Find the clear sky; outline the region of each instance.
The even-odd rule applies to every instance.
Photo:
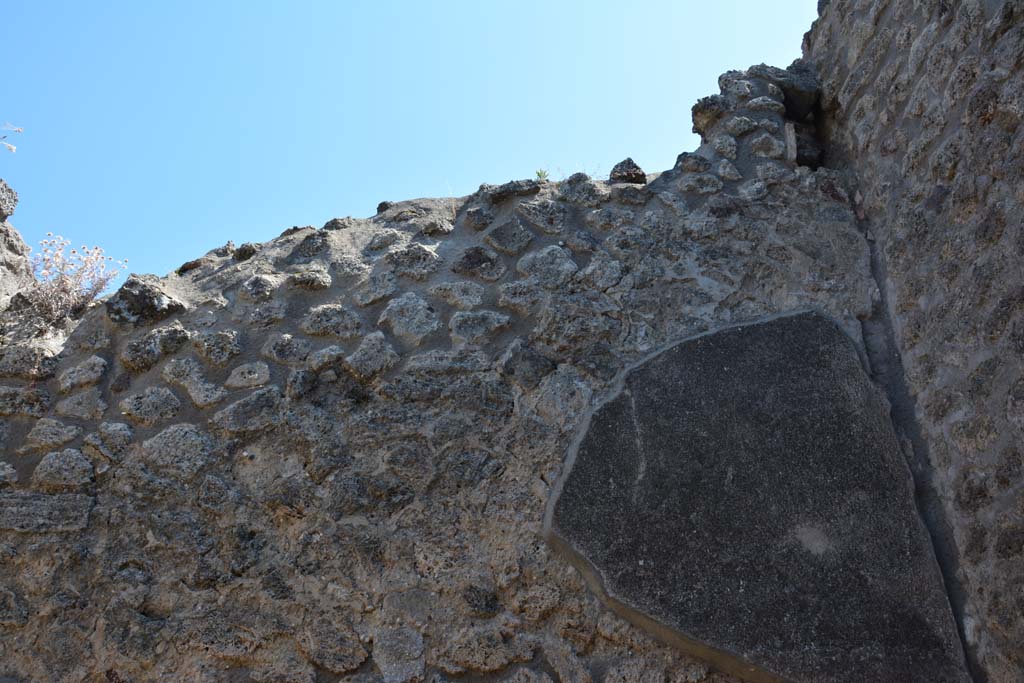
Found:
[[[321,225],[333,216],[372,216],[379,201],[470,194],[482,183],[529,177],[543,167],[555,180],[580,170],[599,177],[628,155],[649,172],[671,168],[677,153],[695,148],[689,109],[699,97],[716,92],[719,73],[763,62],[783,67],[799,56],[801,39],[815,16],[816,0],[532,1],[267,1],[61,2],[27,0],[7,3],[0,15],[4,64],[0,120],[25,128],[12,138],[18,153],[0,155],[0,176],[19,192],[21,202],[11,221],[34,247],[48,230],[130,260],[130,271],[164,273],[226,242],[264,241],[293,225]]]

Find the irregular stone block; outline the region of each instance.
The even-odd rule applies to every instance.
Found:
[[[468,312],[461,311],[454,314],[449,323],[449,329],[454,347],[487,343],[495,332],[509,325],[510,319],[508,315],[485,310]]]
[[[361,378],[368,379],[386,370],[396,364],[399,360],[399,356],[385,338],[383,332],[377,331],[366,336],[355,351],[345,359],[348,368],[356,375]]]
[[[217,366],[223,366],[242,351],[239,341],[239,333],[234,330],[222,330],[199,333],[193,340],[193,345],[205,361]]]
[[[74,425],[67,425],[52,418],[41,418],[34,425],[26,437],[24,451],[57,448],[74,440],[82,434],[82,429]]]
[[[523,203],[515,208],[515,215],[536,228],[547,234],[559,234],[570,219],[571,213],[568,207],[556,201],[548,199],[542,199]]]
[[[173,353],[182,347],[190,338],[190,333],[182,327],[180,323],[176,322],[168,326],[157,328],[129,341],[120,355],[120,359],[123,365],[130,370],[137,372],[142,372],[152,367],[163,357]],[[221,333],[207,333],[203,338],[197,341],[197,347],[206,358],[206,340],[212,340],[211,335]]]
[[[556,289],[564,285],[579,269],[568,251],[556,245],[550,245],[539,250],[524,255],[517,264],[517,270],[525,276],[533,276],[541,286],[550,289]]]
[[[367,306],[375,303],[393,295],[397,290],[397,279],[394,273],[387,271],[371,275],[361,289],[354,294],[353,298],[357,305],[362,306]]]
[[[50,492],[71,492],[82,489],[92,483],[94,470],[90,461],[77,449],[68,448],[61,451],[55,451],[48,454],[41,460],[34,470],[32,478],[33,485],[39,489]]]
[[[462,310],[470,310],[482,303],[485,290],[482,286],[474,282],[462,281],[440,283],[430,288],[428,293],[441,299],[455,308]]]
[[[500,279],[506,273],[506,268],[497,253],[484,247],[476,246],[466,249],[458,260],[452,265],[451,269],[454,273],[467,276],[474,276],[490,282]]]
[[[289,279],[289,285],[294,288],[315,291],[327,289],[332,285],[332,277],[324,269],[312,269],[292,274]]]
[[[51,377],[57,364],[57,359],[51,350],[41,347],[18,344],[19,345],[8,345],[4,348],[0,348],[0,377],[10,377],[31,380],[45,379]]]
[[[86,453],[98,458],[105,458],[109,460],[116,460],[129,446],[133,437],[133,431],[128,424],[105,422],[99,425],[97,431],[86,436],[84,440],[84,449]]]
[[[94,498],[81,494],[56,494],[52,495],[17,491],[0,493],[0,530],[10,530],[26,533],[38,533],[77,531],[86,528]]]
[[[780,159],[784,156],[786,149],[784,142],[776,137],[766,133],[762,133],[751,141],[751,151],[757,156],[774,159]]]
[[[99,420],[107,408],[107,404],[98,389],[94,387],[73,395],[58,402],[54,409],[59,416],[87,420]]]
[[[533,234],[525,228],[519,219],[516,217],[493,228],[484,238],[489,245],[499,251],[511,255],[515,255],[521,252],[533,240]]]
[[[17,416],[40,417],[49,409],[50,403],[49,395],[38,389],[15,387],[0,386],[0,416]]]
[[[665,640],[748,680],[808,682],[900,681],[905,682],[967,681],[962,651],[928,536],[915,508],[909,475],[888,414],[888,405],[864,371],[853,344],[836,325],[816,313],[804,313],[724,330],[684,341],[627,372],[618,394],[595,411],[568,462],[549,509],[548,538],[576,564],[616,611]]]
[[[248,388],[260,386],[269,381],[270,377],[269,365],[261,361],[255,361],[257,362],[247,363],[234,368],[225,382],[225,386],[231,389]]]
[[[102,377],[108,365],[105,360],[97,356],[92,356],[80,364],[64,371],[58,378],[59,390],[63,393],[67,393],[75,389],[97,383]]]
[[[148,323],[155,322],[186,309],[185,304],[164,290],[161,282],[155,276],[131,274],[123,286],[105,303],[108,315],[113,322]]]
[[[357,635],[348,624],[323,617],[318,617],[305,625],[297,639],[299,650],[314,664],[336,674],[340,674],[355,670],[366,660],[368,654],[361,644]]]
[[[142,443],[142,453],[144,462],[158,472],[184,481],[190,479],[211,461],[215,451],[214,442],[208,434],[192,424],[183,423],[170,426]]]
[[[552,361],[533,349],[521,338],[517,338],[510,345],[504,354],[499,360],[497,366],[498,371],[525,389],[536,387],[543,378],[555,370],[556,364]]]
[[[192,358],[185,359],[171,359],[164,367],[161,374],[164,380],[169,383],[185,389],[193,403],[198,407],[205,407],[215,404],[224,398],[227,393],[224,389],[205,380],[199,363]]]
[[[261,354],[265,357],[276,362],[284,364],[294,364],[302,362],[309,355],[311,348],[309,342],[304,339],[288,334],[275,334],[270,336],[261,348]]]
[[[412,292],[408,292],[392,300],[380,315],[378,324],[388,326],[395,335],[412,346],[417,346],[423,338],[440,327],[440,323],[434,311],[427,302]]]
[[[174,417],[181,409],[181,404],[173,392],[165,387],[159,386],[155,387],[148,387],[141,393],[132,395],[122,400],[119,404],[120,411],[132,420],[148,426],[152,426],[159,422]]]
[[[538,193],[543,185],[543,182],[537,179],[524,179],[511,181],[498,186],[482,185],[479,190],[481,194],[486,200],[495,205],[500,204],[514,197],[528,196]]]
[[[18,193],[12,188],[2,179],[0,179],[0,221],[3,221],[14,213],[16,207],[18,202]]]
[[[359,316],[340,304],[324,304],[310,309],[300,324],[300,328],[306,333],[315,336],[325,336],[329,335],[345,338],[351,338],[359,336],[362,325]]]
[[[567,202],[584,206],[597,207],[608,198],[610,191],[606,186],[595,181],[584,173],[575,173],[559,184],[559,197]]]
[[[388,253],[385,257],[385,261],[391,264],[396,274],[416,280],[423,280],[439,267],[439,257],[433,250],[421,244],[413,243],[402,249]]]
[[[229,433],[252,433],[261,431],[280,423],[281,419],[280,410],[281,396],[279,388],[272,385],[257,391],[217,412],[212,419],[214,425]]]
[[[374,662],[382,674],[384,683],[411,683],[422,680],[424,673],[424,644],[422,635],[414,629],[405,627],[384,630],[377,635],[372,654]]]
[[[646,175],[640,167],[629,157],[614,166],[611,171],[609,177],[610,182],[619,183],[646,184]]]

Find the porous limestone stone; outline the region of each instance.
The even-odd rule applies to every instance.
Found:
[[[172,359],[164,365],[161,375],[168,383],[185,389],[194,405],[201,408],[213,405],[223,399],[228,394],[223,388],[204,379],[202,368],[198,362],[190,359]]]
[[[484,287],[476,283],[467,281],[465,282],[445,282],[432,286],[429,291],[431,295],[439,298],[455,308],[462,310],[469,310],[483,303]]]
[[[144,324],[158,321],[185,310],[185,304],[167,291],[166,287],[153,276],[138,275],[132,274],[116,293],[106,301],[107,314],[113,322]]]
[[[489,282],[497,281],[505,274],[506,268],[497,253],[490,249],[480,246],[474,246],[465,250],[461,256],[452,266],[451,271],[457,274],[467,276],[473,276]]]
[[[218,330],[198,333],[192,340],[195,347],[203,359],[215,366],[224,366],[242,351],[239,339],[239,333],[235,330]]]
[[[58,378],[59,390],[63,393],[67,393],[75,389],[97,383],[105,373],[107,366],[107,361],[97,356],[92,356],[80,364],[63,372]]]
[[[270,378],[270,368],[265,362],[259,361],[243,364],[233,369],[228,377],[225,381],[224,386],[230,389],[253,388],[267,383]]]
[[[120,412],[131,420],[144,425],[151,426],[161,421],[167,420],[178,414],[182,407],[181,403],[171,390],[162,386],[148,387],[140,393],[129,396],[122,400],[118,405]]]
[[[522,257],[517,264],[517,270],[525,276],[535,278],[540,285],[547,289],[555,289],[562,286],[577,272],[578,268],[571,255],[568,251],[556,245],[551,245],[530,253]]]
[[[66,424],[51,418],[41,418],[35,423],[25,439],[25,450],[37,450],[57,448],[77,439],[84,432],[79,426]]]
[[[388,253],[385,257],[385,261],[391,264],[396,274],[416,280],[424,280],[439,267],[439,257],[432,249],[423,244],[413,243],[401,249]]]
[[[344,338],[351,338],[359,336],[362,325],[361,320],[357,314],[343,306],[338,304],[325,304],[311,308],[300,324],[300,328],[307,334],[315,336],[334,336]]]
[[[188,342],[191,336],[189,331],[185,330],[180,323],[176,322],[168,326],[156,328],[138,336],[131,338],[125,345],[119,357],[122,365],[133,372],[142,372],[152,367],[162,358],[175,352]],[[202,354],[206,355],[207,337],[197,342]]]
[[[143,442],[141,452],[143,462],[155,472],[182,480],[192,479],[203,467],[208,465],[215,452],[215,444],[211,437],[194,425],[184,423],[170,426]]]
[[[56,404],[55,411],[57,415],[68,418],[75,418],[85,420],[96,420],[102,417],[108,406],[101,393],[95,386],[63,399]]]
[[[436,314],[425,300],[413,292],[408,292],[391,300],[380,316],[378,323],[389,328],[393,334],[401,339],[411,346],[418,346],[422,339],[440,327],[440,323]]]
[[[486,343],[495,332],[509,325],[511,319],[507,315],[492,311],[481,310],[479,311],[459,311],[452,316],[449,324],[449,328],[454,346],[475,345]]]
[[[362,378],[370,378],[394,366],[399,360],[399,356],[388,342],[382,332],[377,331],[363,338],[355,351],[344,359],[350,371]]]
[[[498,251],[513,256],[522,252],[533,239],[534,235],[524,226],[522,221],[517,217],[496,226],[485,235],[485,242]]]
[[[78,491],[92,483],[94,471],[91,463],[79,450],[70,448],[60,451],[56,451],[46,454],[33,471],[32,483],[35,488],[51,493],[68,492]]]
[[[0,529],[29,534],[78,531],[86,527],[94,501],[92,497],[82,494],[44,494],[19,491],[0,492]]]
[[[387,271],[382,272],[371,275],[363,286],[354,296],[354,301],[360,306],[369,306],[393,295],[397,290],[397,279],[394,273]]]
[[[424,678],[424,646],[422,633],[407,626],[379,631],[374,641],[373,659],[383,678],[383,683],[416,683]]]

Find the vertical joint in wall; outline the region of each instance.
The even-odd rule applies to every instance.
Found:
[[[951,524],[947,518],[937,487],[927,444],[916,416],[916,399],[909,389],[896,337],[889,297],[890,289],[885,261],[868,221],[858,207],[857,214],[869,245],[871,274],[879,293],[870,317],[861,321],[864,342],[872,377],[885,390],[891,407],[890,416],[903,445],[903,449],[913,481],[915,503],[919,514],[928,532],[947,595],[969,672],[974,683],[987,683],[987,676],[966,636],[965,619],[967,595],[958,573],[959,556]]]

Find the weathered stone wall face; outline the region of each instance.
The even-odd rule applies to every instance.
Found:
[[[694,119],[707,142],[656,178],[621,165],[608,183],[577,175],[561,182],[516,181],[463,198],[385,203],[373,219],[334,219],[321,229],[297,228],[264,245],[224,246],[164,278],[133,277],[111,300],[89,312],[53,362],[22,346],[0,352],[0,558],[0,676],[42,681],[445,681],[448,677],[525,682],[730,681],[606,611],[567,562],[551,554],[541,534],[545,504],[583,415],[609,393],[623,368],[692,334],[773,314],[813,309],[836,321],[864,352],[860,322],[878,299],[868,249],[842,174],[809,167],[818,155],[806,117],[815,95],[813,76],[760,67],[722,77],[722,95],[701,102]]]
[[[619,164],[606,182],[578,174],[560,182],[515,181],[461,198],[384,202],[373,219],[334,219],[321,228],[294,228],[265,244],[225,245],[163,277],[134,276],[115,296],[88,312],[56,358],[36,344],[0,347],[0,681],[224,681],[442,683],[451,679],[543,683],[732,681],[651,634],[622,620],[589,591],[581,574],[543,541],[544,513],[564,463],[595,408],[620,392],[625,369],[694,335],[808,309],[840,325],[870,374],[831,383],[833,405],[851,415],[870,403],[876,434],[888,433],[884,387],[961,630],[978,679],[1019,682],[1024,676],[1024,496],[1021,445],[1024,422],[1024,125],[1024,4],[992,1],[832,0],[807,38],[806,49],[824,84],[804,65],[731,72],[693,110],[702,145],[662,174],[646,175],[632,163]],[[754,633],[752,653],[722,652],[766,668],[722,667],[753,680],[848,681],[860,674],[835,662],[857,661],[873,681],[964,680],[962,657],[929,547],[899,473],[902,462],[889,442],[884,467],[861,467],[853,485],[819,472],[834,509],[871,508],[799,525],[793,538],[765,535],[765,552],[828,554],[858,536],[829,528],[870,517],[905,547],[874,533],[887,562],[835,563],[829,589],[854,607],[887,563],[935,590],[898,611],[882,591],[855,624],[866,645],[850,654],[847,640],[801,620],[789,651]],[[782,573],[759,578],[773,619],[792,623],[807,604]],[[631,405],[633,428],[674,400],[717,415],[697,377],[681,398],[674,387],[646,413]],[[883,514],[857,486],[879,476],[901,515]],[[660,606],[654,565],[618,576]],[[769,506],[779,486],[753,468],[722,480],[747,479]],[[751,640],[746,621],[714,615],[724,643]],[[921,647],[900,658],[902,626],[924,604],[929,618],[912,621]],[[946,658],[933,672],[913,658],[937,650]],[[721,607],[700,584],[693,591],[709,615]],[[828,395],[813,387],[788,392],[805,403]],[[889,639],[866,634],[876,612]],[[699,423],[687,426],[681,441],[706,437]],[[657,543],[626,529],[611,538]],[[752,459],[770,437],[749,437]],[[590,534],[589,521],[573,526],[574,539]],[[768,372],[746,357],[750,377]],[[13,205],[13,194],[0,192],[0,209]],[[705,448],[712,466],[731,463]],[[587,506],[589,487],[573,499]]]
[[[12,296],[31,281],[31,268],[28,256],[29,250],[19,233],[6,220],[13,214],[18,200],[17,193],[0,178],[0,311],[6,307]]]
[[[923,438],[918,447],[929,457],[944,514],[952,529],[946,569],[960,586],[963,630],[981,673],[993,681],[1024,681],[1024,479],[1021,475],[1024,417],[1024,103],[1024,2],[1010,1],[833,0],[823,4],[821,16],[805,39],[805,54],[820,69],[828,165],[848,166],[858,173],[863,206],[878,253],[880,276]]]

